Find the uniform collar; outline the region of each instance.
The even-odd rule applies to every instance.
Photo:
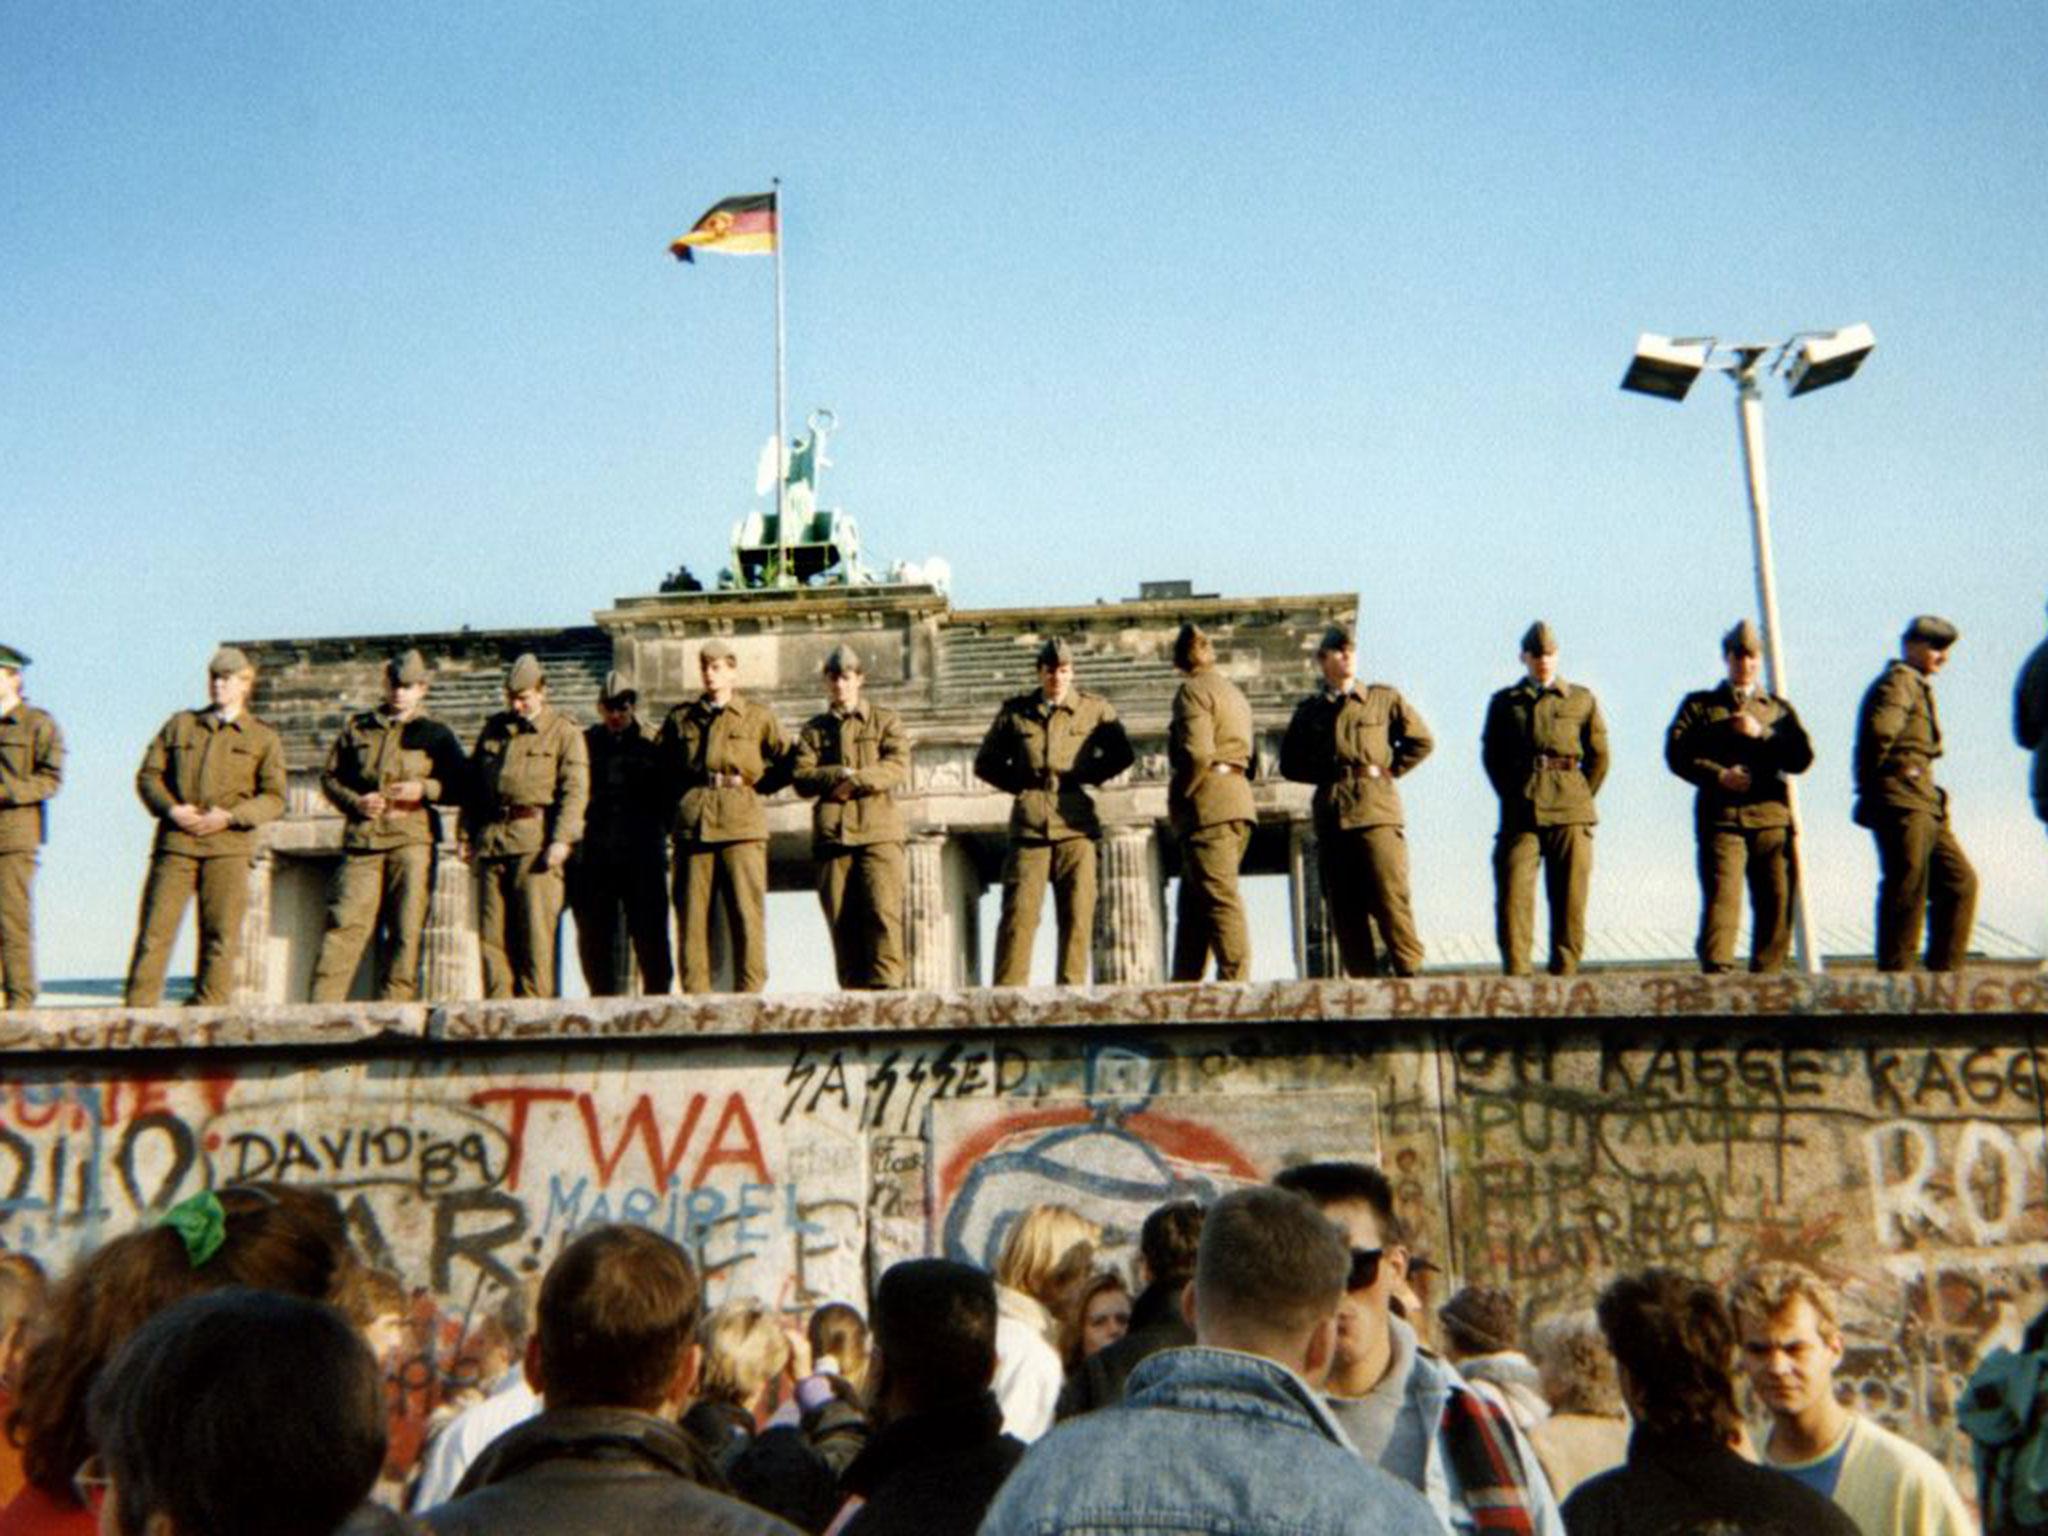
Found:
[[[728,712],[737,713],[743,706],[742,694],[735,690],[722,705],[714,702],[708,692],[700,694],[693,707],[704,718],[716,718],[719,714]]]
[[[845,708],[836,704],[829,706],[829,712],[842,719],[849,718],[864,720],[868,718],[869,711],[867,701],[863,699],[850,708]]]
[[[210,729],[240,729],[249,718],[249,713],[245,707],[232,721],[226,718],[218,706],[209,704],[198,714]]]
[[[1043,717],[1048,718],[1056,710],[1065,710],[1072,713],[1079,690],[1071,689],[1063,700],[1055,702],[1041,688],[1037,695],[1037,712]]]

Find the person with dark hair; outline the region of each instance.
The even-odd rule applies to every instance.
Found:
[[[77,1474],[77,1486],[106,1499],[99,1527],[104,1536],[330,1536],[346,1528],[375,1483],[387,1447],[382,1374],[358,1333],[335,1308],[286,1295],[236,1287],[176,1302],[139,1328],[95,1381],[88,1399],[88,1421],[98,1451]],[[393,1527],[397,1519],[370,1511],[356,1528]]]
[[[1493,1400],[1526,1435],[1549,1416],[1549,1405],[1543,1396],[1540,1373],[1520,1347],[1520,1313],[1511,1293],[1499,1287],[1468,1286],[1461,1289],[1438,1311],[1445,1353],[1476,1392]]]
[[[1141,1289],[1132,1305],[1129,1329],[1123,1337],[1086,1359],[1069,1375],[1058,1400],[1057,1417],[1063,1419],[1122,1402],[1129,1374],[1141,1361],[1163,1350],[1194,1344],[1196,1335],[1182,1313],[1182,1294],[1193,1277],[1204,1216],[1203,1206],[1191,1198],[1165,1203],[1150,1213],[1141,1227],[1137,1265]]]
[[[1301,1165],[1282,1171],[1273,1182],[1310,1200],[1349,1238],[1350,1266],[1337,1318],[1335,1354],[1325,1391],[1329,1408],[1363,1458],[1422,1492],[1446,1530],[1562,1534],[1563,1528],[1554,1497],[1534,1453],[1509,1416],[1495,1402],[1474,1391],[1455,1366],[1422,1349],[1411,1326],[1393,1312],[1392,1299],[1409,1265],[1405,1229],[1394,1211],[1392,1187],[1382,1170],[1369,1164],[1334,1161]]]
[[[1582,1483],[1565,1502],[1564,1517],[1569,1536],[1672,1536],[1712,1529],[1734,1536],[1856,1536],[1856,1526],[1825,1498],[1737,1453],[1744,1432],[1735,1396],[1736,1328],[1717,1290],[1672,1270],[1654,1268],[1616,1279],[1601,1293],[1597,1308],[1599,1324],[1617,1364],[1621,1389],[1635,1422],[1625,1465]]]
[[[694,1336],[702,1299],[698,1278],[682,1248],[648,1228],[606,1224],[589,1229],[561,1252],[542,1281],[536,1334],[528,1345],[525,1370],[543,1399],[543,1412],[500,1436],[467,1471],[452,1500],[426,1512],[426,1524],[440,1536],[610,1536],[623,1531],[670,1528],[713,1536],[790,1536],[793,1527],[714,1490],[719,1475],[699,1445],[674,1422],[694,1394],[702,1358]]]
[[[667,887],[666,800],[661,778],[662,766],[654,728],[636,715],[637,690],[630,676],[615,670],[607,672],[597,699],[598,721],[583,730],[591,787],[584,830],[568,864],[568,898],[576,920],[578,959],[591,996],[623,996],[633,987],[632,967],[622,966],[619,939],[623,927],[638,971],[638,992],[658,998],[670,994],[673,978]]]
[[[1250,939],[1238,886],[1239,870],[1258,816],[1250,782],[1254,769],[1255,729],[1251,708],[1242,691],[1218,669],[1212,639],[1190,622],[1182,626],[1173,645],[1173,664],[1185,676],[1173,700],[1169,736],[1168,811],[1181,856],[1171,975],[1173,981],[1201,981],[1213,954],[1218,981],[1242,981],[1250,975]]]
[[[1302,1198],[1269,1186],[1236,1189],[1215,1202],[1203,1226],[1195,1278],[1183,1304],[1199,1343],[1153,1355],[1132,1374],[1125,1403],[1056,1427],[1026,1454],[990,1507],[981,1536],[1047,1536],[1106,1531],[1201,1531],[1214,1536],[1248,1536],[1284,1528],[1294,1536],[1443,1536],[1430,1508],[1412,1489],[1359,1459],[1314,1387],[1333,1357],[1335,1318],[1349,1265],[1343,1234]]]
[[[22,1366],[6,1433],[21,1449],[26,1485],[0,1514],[0,1536],[92,1536],[97,1522],[77,1494],[74,1478],[95,1450],[85,1402],[94,1379],[127,1339],[155,1313],[192,1294],[240,1285],[324,1302],[334,1297],[354,1264],[332,1195],[268,1183],[206,1191],[169,1208],[156,1224],[112,1238],[74,1266],[50,1295],[47,1312]]]
[[[1003,1419],[990,1386],[996,1367],[997,1305],[993,1280],[981,1270],[941,1258],[902,1261],[885,1271],[874,1295],[872,1397],[875,1433],[841,1479],[848,1502],[831,1528],[834,1536],[966,1536],[976,1531],[997,1490],[1024,1452],[1023,1442],[1003,1431]]]

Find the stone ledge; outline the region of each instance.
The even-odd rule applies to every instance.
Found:
[[[1951,975],[1702,976],[1678,970],[1524,978],[1477,975],[1225,984],[730,996],[393,1004],[281,1005],[250,1008],[64,1009],[0,1015],[0,1054],[335,1048],[382,1040],[451,1044],[1010,1032],[1217,1024],[1381,1023],[1425,1026],[1459,1022],[1684,1021],[1706,1024],[1752,1021],[1975,1020],[2048,1016],[2048,975],[2034,968],[1986,966]]]

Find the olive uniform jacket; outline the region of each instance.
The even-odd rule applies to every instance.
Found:
[[[346,817],[342,846],[353,851],[378,851],[439,841],[439,817],[432,807],[445,802],[459,808],[465,800],[466,760],[455,734],[443,723],[421,715],[402,722],[381,710],[369,710],[350,718],[331,749],[319,782],[324,796]],[[409,806],[389,805],[379,817],[365,816],[360,803],[365,796],[412,779],[422,784],[421,802]]]
[[[1395,781],[1428,757],[1435,744],[1422,718],[1391,685],[1353,683],[1342,695],[1321,688],[1298,704],[1282,741],[1280,764],[1285,779],[1315,785],[1314,810],[1318,826],[1340,830],[1403,825],[1403,812]]]
[[[1557,679],[1543,689],[1526,678],[1492,695],[1482,734],[1482,762],[1501,803],[1501,830],[1521,831],[1552,825],[1591,825],[1597,822],[1594,799],[1611,765],[1606,729],[1595,695],[1585,687]],[[1558,760],[1571,760],[1571,767],[1561,766]]]
[[[1185,834],[1211,825],[1256,820],[1256,808],[1250,784],[1254,751],[1254,730],[1251,709],[1242,692],[1213,666],[1205,666],[1186,677],[1174,697],[1169,736],[1169,818],[1176,832]]]
[[[0,720],[0,853],[33,852],[46,838],[46,802],[59,791],[65,749],[60,732],[52,716],[23,702]]]
[[[285,805],[287,771],[280,738],[273,728],[245,711],[229,722],[212,706],[174,713],[151,742],[136,776],[136,788],[141,801],[159,821],[154,851],[198,857],[248,855],[256,851],[255,829],[281,816]],[[178,804],[228,811],[233,821],[228,830],[200,838],[179,830],[167,817]]]
[[[1014,797],[1009,830],[1014,842],[1049,843],[1100,835],[1097,808],[1085,788],[1105,783],[1130,767],[1135,757],[1127,733],[1106,697],[1075,687],[1059,705],[1051,704],[1040,689],[1017,695],[1003,702],[973,761],[975,776]]]
[[[909,784],[911,741],[896,711],[863,700],[849,712],[831,708],[811,718],[800,732],[793,761],[793,783],[798,795],[816,801],[812,812],[815,844],[846,847],[902,841],[905,834],[902,814],[893,793]],[[841,799],[833,797],[842,783],[850,786]]]
[[[471,764],[472,782],[464,824],[476,857],[522,857],[537,854],[553,843],[576,844],[583,835],[589,792],[588,756],[581,730],[565,714],[545,705],[531,720],[508,709],[491,716],[481,730]]]
[[[669,805],[665,792],[661,750],[655,729],[635,717],[624,730],[615,733],[601,721],[583,731],[591,778],[591,792],[579,854],[582,858],[614,862],[665,862]]]
[[[766,840],[769,832],[761,800],[789,783],[790,761],[782,730],[772,710],[734,693],[723,708],[714,708],[706,696],[673,708],[659,732],[664,782],[674,809],[673,832],[677,847]],[[737,775],[738,784],[720,784],[719,778]]]
[[[1933,761],[1942,755],[1941,735],[1932,690],[1924,675],[1903,660],[1893,660],[1867,691],[1860,706],[1854,758],[1855,798],[1852,814],[1855,823],[1869,828],[1890,815],[1917,812],[1942,814],[1947,796],[1935,786]]]
[[[1790,824],[1789,792],[1785,776],[1805,772],[1815,757],[1806,731],[1789,703],[1756,688],[1746,702],[1738,706],[1732,685],[1724,682],[1715,688],[1686,694],[1668,730],[1665,757],[1671,772],[1697,787],[1696,818],[1701,828],[1740,829],[1779,827]],[[1735,766],[1748,770],[1751,787],[1739,792],[1721,787],[1719,775]],[[1748,714],[1764,727],[1764,735],[1752,738],[1736,732],[1732,723],[1737,714]]]

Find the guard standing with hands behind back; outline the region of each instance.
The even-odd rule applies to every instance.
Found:
[[[1184,623],[1174,643],[1173,662],[1185,676],[1173,702],[1169,738],[1169,818],[1179,844],[1181,867],[1173,949],[1172,981],[1200,981],[1213,953],[1219,982],[1249,978],[1250,940],[1237,882],[1257,814],[1249,779],[1255,749],[1253,716],[1243,693],[1216,668],[1213,642],[1197,625]]]

